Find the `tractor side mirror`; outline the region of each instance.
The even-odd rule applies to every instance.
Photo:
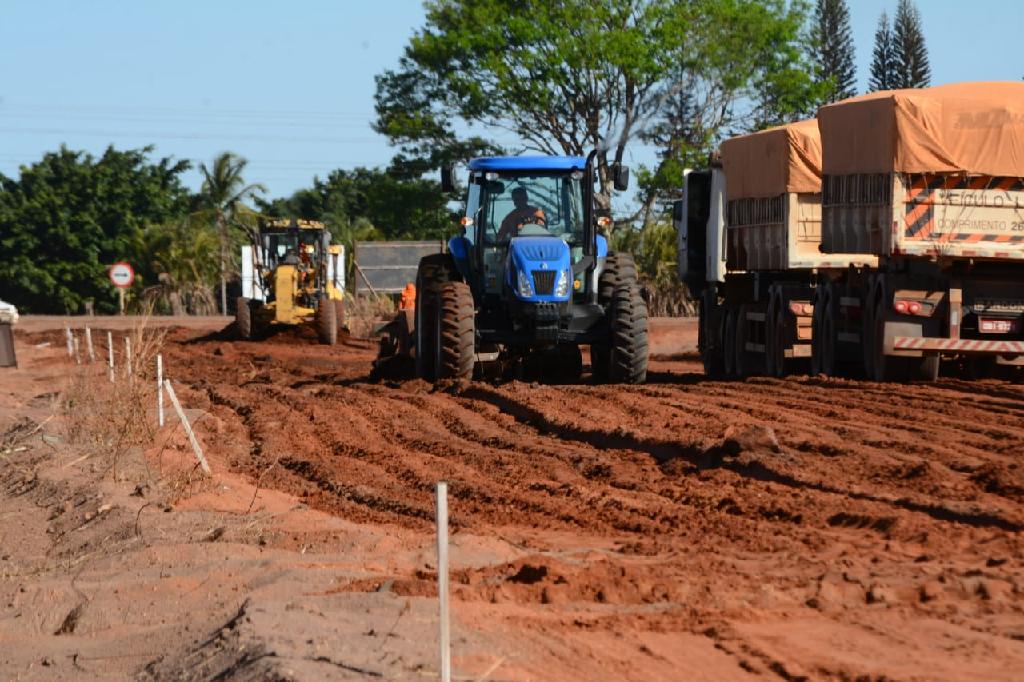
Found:
[[[446,164],[441,167],[441,188],[443,193],[451,193],[455,191],[454,174],[453,166],[449,164]]]
[[[629,181],[629,167],[621,164],[614,164],[612,169],[613,171],[613,180],[615,191],[624,191],[628,189]]]

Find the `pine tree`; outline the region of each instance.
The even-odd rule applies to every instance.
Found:
[[[893,57],[899,80],[898,87],[905,88],[918,88],[927,87],[930,83],[930,66],[921,24],[920,12],[911,0],[899,0],[894,24],[893,39]]]
[[[887,13],[883,10],[878,22],[874,40],[873,60],[870,68],[869,91],[889,90],[898,87],[894,52],[893,35]]]
[[[818,76],[821,81],[830,80],[825,102],[835,102],[855,95],[855,52],[846,0],[817,0],[812,31],[812,37],[818,69]]]

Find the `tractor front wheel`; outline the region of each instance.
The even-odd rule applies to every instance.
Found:
[[[437,379],[471,379],[475,362],[475,308],[472,293],[468,285],[462,282],[449,282],[441,285],[437,305],[437,316],[435,327],[437,335],[435,343]]]
[[[337,309],[334,301],[326,297],[322,297],[319,301],[317,312],[318,337],[321,344],[330,345],[334,345],[337,343],[338,331],[338,324]]]

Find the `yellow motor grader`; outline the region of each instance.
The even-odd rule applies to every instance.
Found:
[[[315,321],[319,341],[324,344],[335,345],[343,319],[344,268],[344,246],[330,244],[330,233],[322,222],[292,219],[261,219],[253,244],[242,247],[242,280],[243,296],[237,300],[236,323],[238,334],[245,339],[257,338],[272,325],[295,325]]]

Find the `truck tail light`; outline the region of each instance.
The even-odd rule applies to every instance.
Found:
[[[922,302],[917,300],[905,299],[896,299],[893,303],[893,309],[896,313],[904,315],[925,316],[929,316],[934,312],[935,308],[934,304],[927,302]]]
[[[813,305],[807,303],[795,302],[790,302],[789,307],[790,311],[795,315],[813,315]]]

